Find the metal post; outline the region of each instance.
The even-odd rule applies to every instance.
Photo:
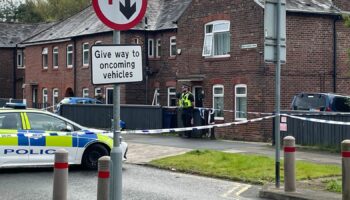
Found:
[[[110,200],[122,200],[122,149],[120,145],[120,127],[119,123],[120,119],[120,87],[119,83],[114,85],[113,98],[113,130],[114,134],[113,139],[113,147],[111,151],[111,176],[112,174],[111,182],[110,187],[111,185],[110,192]],[[116,44],[120,44],[120,31],[113,31],[113,43]]]
[[[280,188],[280,88],[281,86],[280,81],[280,77],[281,71],[280,73],[281,63],[281,11],[281,0],[278,0],[277,9],[277,17],[276,15],[277,20],[276,37],[277,35],[276,48],[277,56],[275,84],[275,110],[276,114],[275,121],[275,146],[276,150],[275,154],[276,158],[275,157],[276,164],[275,162],[276,182],[276,188]]]
[[[284,138],[284,185],[285,186],[284,188],[285,192],[295,192],[296,190],[296,183],[295,164],[295,155],[296,151],[295,144],[295,138],[291,136],[288,136]]]
[[[350,140],[345,140],[341,143],[342,157],[342,199],[345,200],[349,200],[350,198],[350,157]]]

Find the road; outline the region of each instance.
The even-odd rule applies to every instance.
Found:
[[[184,174],[142,166],[130,164],[124,164],[123,169],[123,199],[128,200],[218,200],[233,199],[240,200],[255,199],[257,188],[253,186],[222,180]],[[52,199],[52,190],[53,176],[52,169],[44,168],[39,168],[35,169],[4,169],[0,171],[0,200],[43,200]],[[69,172],[69,184],[68,199],[73,200],[79,200],[96,199],[97,187],[97,173],[94,171],[85,171],[75,167]]]

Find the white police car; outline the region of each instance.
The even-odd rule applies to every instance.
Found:
[[[111,149],[113,145],[112,133],[106,131],[86,128],[65,118],[49,112],[35,109],[26,109],[22,107],[15,106],[15,108],[0,108],[0,168],[6,167],[25,166],[53,165],[54,159],[54,154],[56,150],[64,148],[69,152],[69,164],[81,164],[88,169],[96,169],[98,159],[102,156],[109,155]],[[123,160],[125,160],[128,146],[127,143],[120,140],[123,154]]]

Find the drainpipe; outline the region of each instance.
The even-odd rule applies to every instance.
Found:
[[[13,62],[13,87],[12,96],[15,100],[16,98],[16,82],[17,76],[16,72],[17,66],[16,67],[17,63],[17,55],[18,45],[17,43],[14,51],[13,54],[14,59]]]
[[[333,22],[333,93],[336,93],[337,91],[337,34],[336,23],[339,19],[339,16],[335,16]]]
[[[74,96],[77,96],[77,51],[76,42],[76,38],[73,38],[74,46],[74,57],[73,55],[74,61],[73,72],[74,84],[73,82],[74,86],[73,85],[74,92]]]
[[[149,70],[149,66],[148,49],[148,30],[147,32],[148,26],[148,21],[147,17],[145,17],[144,22],[145,23],[144,26],[145,33],[144,34],[145,40],[144,44],[145,48],[145,80],[145,93],[146,91],[145,97],[146,95],[145,102],[146,106],[148,103],[148,86]]]

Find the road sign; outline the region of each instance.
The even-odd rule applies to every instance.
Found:
[[[277,25],[276,27],[277,21],[277,17],[279,17],[283,25],[279,27],[280,37],[280,42],[279,40],[280,48],[280,60],[282,63],[286,63],[286,30],[285,26],[286,22],[286,0],[281,0],[281,9],[279,13],[281,16],[277,16],[277,11],[278,1],[274,0],[265,0],[264,31],[265,39],[264,58],[265,62],[277,62],[277,47],[276,49],[277,43]]]
[[[96,14],[101,21],[106,25],[111,28],[117,30],[127,30],[132,28],[140,22],[144,16],[147,8],[147,0],[92,0],[92,4]]]
[[[109,84],[118,83],[137,82],[142,81],[143,76],[142,69],[142,54],[140,45],[95,45],[91,47],[92,80],[92,84]]]

